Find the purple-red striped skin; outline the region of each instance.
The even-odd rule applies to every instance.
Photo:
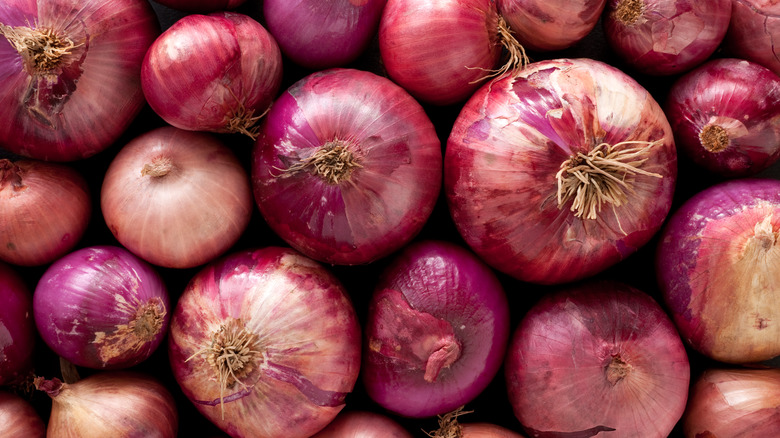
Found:
[[[32,295],[21,275],[10,266],[0,261],[0,299],[2,303],[0,307],[0,385],[22,384],[26,378],[30,377],[33,371],[33,356],[37,335],[32,310]]]
[[[539,51],[551,51],[560,50],[570,47],[585,38],[595,27],[601,17],[607,0],[497,0],[496,4],[499,12],[509,25],[518,40],[525,49]]]

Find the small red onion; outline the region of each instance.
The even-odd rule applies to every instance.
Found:
[[[141,73],[143,92],[153,110],[168,123],[181,129],[222,133],[243,133],[253,137],[256,133],[257,122],[276,96],[282,80],[282,57],[277,43],[262,25],[247,15],[231,12],[216,12],[208,15],[187,15],[177,21],[160,35],[150,48],[143,62]]]
[[[666,438],[682,416],[686,405],[690,378],[690,366],[684,345],[671,320],[658,303],[647,294],[624,284],[608,282],[582,284],[543,296],[524,316],[512,339],[505,364],[509,397],[517,418],[531,437],[590,437],[601,434],[625,438]]]
[[[372,262],[400,248],[418,234],[432,212],[440,191],[442,152],[435,128],[421,106],[402,89],[387,79],[369,72],[351,69],[332,69],[312,74],[298,81],[278,98],[265,120],[253,153],[252,176],[256,203],[269,226],[290,245],[311,258],[333,264],[352,265]]]
[[[211,134],[181,130],[173,127],[161,127],[137,137],[122,148],[108,167],[101,190],[101,207],[106,224],[120,243],[135,254],[152,264],[172,268],[190,268],[209,262],[226,251],[237,241],[248,226],[254,206],[249,178],[246,170],[229,148]]]
[[[169,299],[165,284],[154,269],[123,248],[111,246],[94,246],[77,250],[57,260],[41,276],[33,296],[33,311],[36,325],[42,339],[57,355],[78,366],[111,369],[126,368],[140,363],[152,354],[165,336],[169,320]]]
[[[6,264],[0,262],[0,385],[4,386],[18,384],[22,384],[33,372],[33,356],[36,339],[36,330],[32,314],[32,295],[20,274]],[[4,422],[0,421],[0,426]]]
[[[676,81],[669,91],[665,110],[673,130],[678,147],[696,164],[715,174],[726,177],[744,177],[754,175],[768,168],[780,158],[780,77],[761,65],[748,61],[732,58],[711,60],[688,73]]]
[[[386,415],[368,411],[342,411],[331,423],[319,432],[311,437],[314,438],[412,438],[412,435],[397,422]]]
[[[155,2],[175,10],[189,12],[195,12],[202,13],[215,12],[235,9],[244,4],[246,0],[154,0]]]
[[[46,435],[46,427],[43,420],[30,402],[15,394],[4,391],[0,391],[0,436],[12,438],[44,438]]]
[[[143,57],[159,31],[157,16],[147,0],[4,0],[0,13],[0,125],[0,146],[20,155],[44,160],[67,161],[83,159],[106,149],[126,130],[145,104],[139,77]]]
[[[360,368],[360,328],[354,308],[343,286],[333,274],[321,265],[291,249],[270,247],[253,251],[234,253],[208,265],[193,277],[180,298],[171,322],[169,341],[169,354],[174,376],[184,393],[204,416],[233,437],[274,438],[278,437],[299,438],[309,437],[330,423],[344,406],[346,396],[353,390]]]
[[[724,39],[724,44],[731,56],[756,62],[770,69],[776,74],[780,75],[780,45],[777,41],[777,37],[780,33],[780,4],[775,0],[732,0],[732,16],[727,34]]]
[[[434,438],[524,438],[524,436],[517,433],[502,426],[495,424],[482,422],[466,423],[459,422],[458,418],[462,415],[469,413],[460,408],[452,412],[439,416],[439,429],[432,432],[427,433],[429,437]]]

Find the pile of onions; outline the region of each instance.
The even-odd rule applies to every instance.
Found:
[[[181,11],[202,13],[213,12],[235,9],[244,4],[246,0],[155,0],[155,2],[170,8]]]
[[[780,32],[780,3],[774,0],[733,0],[732,16],[724,42],[730,54],[737,58],[750,60],[758,63],[770,69],[776,74],[780,75],[780,46],[776,43],[777,36]]]
[[[184,16],[161,34],[150,47],[142,63],[141,76],[143,92],[151,108],[166,122],[180,129],[221,133],[242,133],[254,138],[258,122],[275,97],[282,81],[282,57],[276,41],[260,23],[245,14],[221,11],[206,15],[195,14]]]
[[[46,435],[46,428],[44,422],[30,402],[12,393],[5,391],[0,391],[0,436],[15,438],[44,438]]]
[[[482,422],[462,423],[458,420],[459,416],[469,413],[458,407],[455,411],[439,416],[439,428],[432,432],[427,433],[429,437],[434,438],[524,438],[523,436],[511,430],[496,424]]]
[[[565,283],[593,275],[622,260],[647,242],[660,228],[670,209],[677,175],[675,146],[671,128],[661,108],[648,92],[629,76],[602,62],[586,59],[559,59],[534,63],[512,76],[505,76],[478,90],[462,109],[455,122],[447,144],[444,166],[444,188],[454,223],[469,246],[493,267],[523,281],[545,284]]]
[[[683,338],[695,349],[713,359],[728,363],[750,363],[768,360],[780,355],[780,288],[780,181],[771,179],[741,179],[721,183],[707,188],[687,200],[672,216],[662,234],[657,251],[657,275],[665,301]]]
[[[0,261],[0,385],[4,386],[24,383],[25,379],[32,374],[34,348],[36,343],[36,330],[32,314],[32,297],[26,284],[21,276],[9,266]],[[0,421],[0,425],[4,422]]]
[[[330,69],[314,73],[298,81],[279,97],[266,117],[253,152],[252,178],[256,203],[269,226],[290,245],[311,258],[332,264],[351,265],[370,263],[402,247],[418,234],[432,212],[440,192],[442,155],[440,141],[432,123],[421,106],[405,91],[387,79],[369,72],[352,69]]]
[[[92,212],[91,196],[85,179],[78,171],[66,165],[33,160],[22,159],[15,161],[0,158],[0,224],[0,260],[22,266],[35,266],[50,263],[70,251],[80,240],[86,231]]]
[[[89,157],[109,147],[128,127],[145,103],[139,76],[144,55],[159,32],[157,17],[147,0],[5,0],[0,11],[0,48],[0,118],[0,146],[18,154],[38,159],[68,161]]]
[[[77,250],[55,261],[41,276],[33,296],[33,311],[36,325],[42,339],[59,356],[76,365],[98,369],[115,369],[131,367],[147,359],[156,349],[166,334],[169,320],[169,297],[162,279],[153,268],[123,248],[111,246],[94,246]]]
[[[515,414],[529,435],[533,437],[591,437],[605,431],[605,436],[618,436],[622,438],[666,438],[683,415],[687,400],[690,377],[689,361],[682,341],[671,320],[659,304],[649,295],[625,284],[609,282],[592,282],[575,286],[543,296],[524,316],[511,341],[505,366],[509,398]]]
[[[722,42],[728,29],[731,16],[732,0],[609,0],[606,6],[603,21],[605,36],[612,49],[627,63],[641,73],[656,75],[670,75],[690,70],[708,59]]]
[[[174,376],[184,393],[203,415],[231,436],[266,438],[278,437],[299,438],[309,437],[330,423],[345,405],[345,399],[355,385],[360,367],[361,339],[357,316],[345,289],[336,277],[323,266],[291,249],[269,247],[264,249],[234,253],[208,265],[193,277],[178,301],[171,323],[169,339],[169,355]]]
[[[382,407],[406,417],[424,418],[449,412],[470,401],[482,392],[497,373],[502,363],[509,336],[509,310],[502,286],[491,269],[473,254],[460,246],[442,241],[420,241],[408,246],[391,261],[382,274],[371,298],[365,327],[362,378],[368,395]]]
[[[715,174],[727,177],[744,177],[754,175],[768,168],[780,158],[780,77],[761,65],[749,61],[732,58],[722,58],[707,62],[678,79],[670,89],[665,105],[665,110],[673,130],[678,148],[695,163]]]
[[[318,433],[312,436],[312,438],[412,438],[412,435],[397,422],[388,416],[374,412],[366,411],[342,411],[334,420]]]
[[[249,178],[245,169],[231,150],[217,138],[207,133],[187,131],[168,126],[150,131],[132,140],[119,151],[108,168],[101,188],[101,208],[106,224],[119,242],[132,252],[152,264],[172,268],[190,268],[209,262],[229,249],[239,238],[248,226],[254,206]]]

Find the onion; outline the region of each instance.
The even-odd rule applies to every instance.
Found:
[[[5,386],[15,384],[22,384],[32,374],[34,349],[36,341],[36,331],[32,315],[32,297],[24,280],[18,272],[0,261],[0,385]],[[0,425],[4,424],[0,420]]]
[[[139,373],[114,371],[98,373],[73,383],[63,383],[58,379],[46,380],[41,377],[36,378],[36,387],[49,395],[52,400],[52,407],[47,429],[47,437],[76,438],[129,438],[136,437],[159,438],[172,438],[177,436],[178,426],[178,412],[172,395],[160,382],[153,378]]]
[[[432,438],[524,438],[522,435],[496,424],[482,422],[468,423],[460,423],[457,418],[469,412],[463,411],[462,407],[439,417],[439,429],[426,434]]]
[[[692,386],[687,409],[683,419],[683,430],[686,437],[694,438],[721,437],[745,438],[752,437],[768,437],[780,435],[780,369],[736,369],[712,368],[705,370]]]
[[[186,131],[171,127],[161,127],[137,137],[121,149],[108,167],[101,190],[101,205],[106,224],[120,243],[135,254],[152,264],[172,268],[190,268],[209,262],[226,251],[237,241],[248,226],[254,206],[249,178],[246,170],[230,149],[217,138],[207,133]]]
[[[608,0],[603,17],[605,36],[612,49],[626,62],[641,73],[656,75],[671,75],[687,71],[701,64],[712,55],[724,39],[730,21],[732,0],[711,0],[707,1],[687,0]]]
[[[780,4],[775,0],[732,0],[732,16],[727,33],[724,39],[724,44],[731,55],[737,58],[749,60],[760,64],[770,69],[776,74],[780,75],[780,48],[777,43],[777,36],[780,31]]]
[[[402,427],[399,423],[387,416],[375,412],[365,411],[342,411],[334,420],[318,433],[312,436],[312,438],[412,438],[412,435]]]
[[[157,38],[150,48],[143,62],[141,73],[143,92],[153,110],[168,123],[181,129],[222,133],[242,133],[254,138],[257,123],[276,95],[281,84],[282,74],[281,52],[276,42],[262,25],[247,15],[231,12],[216,12],[209,15],[187,15],[177,21]]]
[[[420,231],[432,212],[440,191],[442,154],[440,141],[433,125],[420,105],[404,91],[387,79],[369,72],[351,69],[332,69],[312,74],[298,81],[279,97],[267,116],[253,153],[252,176],[256,203],[269,226],[290,245],[309,257],[332,264],[351,265],[369,263],[385,256],[405,245]]]
[[[0,159],[0,224],[0,259],[13,264],[23,266],[35,266],[50,263],[70,251],[80,240],[86,231],[92,212],[91,196],[85,179],[78,171],[66,165],[35,160],[20,159],[14,162],[7,159]]]
[[[278,43],[282,52],[294,62],[302,66],[317,70],[345,65],[353,61],[364,52],[377,33],[380,17],[387,0],[263,0],[263,15],[267,27]]]
[[[184,393],[204,416],[233,437],[308,437],[319,431],[336,417],[356,382],[360,366],[360,328],[354,308],[344,288],[335,276],[321,265],[291,249],[270,247],[263,249],[233,253],[205,267],[193,277],[178,302],[171,323],[169,341],[169,355],[174,376]]]
[[[46,435],[46,428],[44,422],[35,409],[28,401],[15,394],[4,391],[0,391],[0,435],[5,437],[34,438],[44,438]]]
[[[180,11],[205,13],[206,12],[214,12],[235,9],[244,4],[246,0],[154,0],[155,2],[170,8]]]
[[[78,366],[111,369],[126,368],[137,364],[148,358],[156,349],[166,333],[169,320],[169,300],[167,290],[161,278],[152,268],[123,248],[111,246],[94,246],[77,250],[55,261],[41,276],[33,296],[33,309],[35,322],[42,339],[57,355]]]
[[[668,93],[665,110],[672,127],[678,147],[696,164],[718,175],[726,177],[744,177],[754,175],[768,168],[780,158],[780,77],[768,69],[752,62],[732,58],[712,60],[688,73],[675,82]]]
[[[515,76],[506,76],[482,87],[465,105],[456,119],[447,144],[444,163],[444,189],[454,223],[469,246],[493,267],[523,281],[545,284],[563,283],[591,276],[622,260],[647,242],[661,226],[670,209],[676,178],[676,153],[671,129],[661,108],[646,90],[624,73],[599,61],[584,59],[557,59],[531,64]]]
[[[365,344],[362,377],[368,395],[384,408],[403,416],[421,418],[446,413],[470,401],[482,392],[496,375],[502,363],[509,336],[509,310],[502,286],[493,272],[472,253],[451,243],[436,241],[422,241],[407,246],[384,271],[370,302],[364,336]]]
[[[38,159],[68,161],[86,158],[106,149],[126,130],[145,104],[139,77],[143,56],[159,32],[157,17],[147,0],[5,0],[0,8],[0,117],[0,146],[18,154]]]
[[[657,274],[665,301],[683,338],[695,349],[714,360],[730,363],[748,363],[769,360],[780,354],[780,303],[780,181],[767,179],[742,179],[720,183],[703,190],[686,201],[672,216],[662,234],[657,251]]]
[[[509,398],[515,414],[531,437],[591,437],[605,431],[605,436],[618,436],[622,438],[640,438],[667,437],[683,414],[686,405],[690,375],[689,361],[682,341],[669,317],[655,300],[645,293],[625,284],[610,282],[597,282],[578,285],[543,296],[524,316],[511,341],[505,365]]]

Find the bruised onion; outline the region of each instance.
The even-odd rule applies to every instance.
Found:
[[[311,438],[412,438],[412,435],[397,422],[389,417],[379,413],[368,411],[342,411],[336,418],[323,429]]]
[[[772,70],[775,74],[780,75],[780,47],[777,43],[777,37],[780,33],[780,4],[775,0],[732,0],[732,15],[727,33],[724,39],[724,45],[731,56],[756,62]]]
[[[33,356],[36,339],[36,330],[32,313],[32,295],[21,275],[5,263],[0,262],[0,385],[21,385],[33,373]],[[4,422],[0,421],[0,425]]]
[[[46,435],[46,428],[43,420],[30,402],[15,394],[5,391],[0,391],[0,436],[12,438],[44,438]]]

